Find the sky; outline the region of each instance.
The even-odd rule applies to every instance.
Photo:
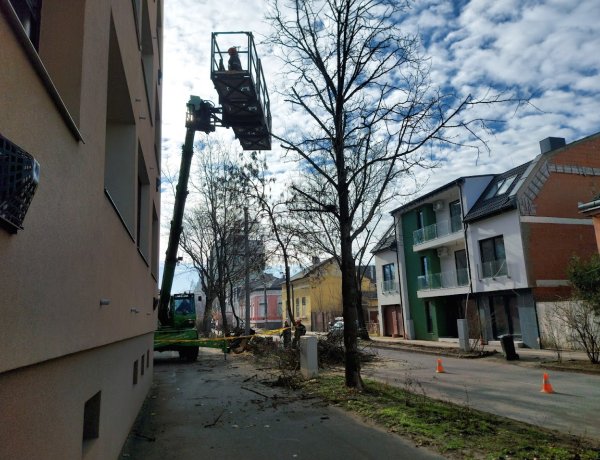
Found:
[[[563,137],[568,144],[600,131],[600,0],[415,0],[403,26],[406,32],[420,34],[423,54],[430,58],[432,80],[437,86],[475,95],[481,94],[490,87],[515,89],[519,95],[529,95],[531,104],[516,111],[499,106],[486,115],[504,122],[495,125],[495,132],[485,139],[491,151],[478,155],[472,151],[456,151],[447,156],[438,170],[422,175],[423,194],[462,176],[502,172],[531,160],[539,153],[539,141],[548,137]],[[266,0],[164,0],[162,142],[163,174],[174,174],[179,166],[181,147],[185,134],[184,119],[186,102],[192,94],[216,103],[218,99],[210,78],[210,50],[211,32],[238,31],[253,31],[270,92],[273,131],[281,134],[302,121],[279,97],[277,91],[286,87],[286,78],[272,49],[260,42],[271,30],[265,18],[267,4]],[[161,253],[164,254],[173,200],[169,187],[162,195],[162,223]],[[270,170],[278,176],[291,169],[275,145],[268,158]],[[195,277],[178,274],[174,285],[188,290]],[[212,136],[227,139],[234,138],[231,131],[220,127]],[[391,210],[403,203],[392,203]]]

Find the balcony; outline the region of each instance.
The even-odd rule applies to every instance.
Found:
[[[394,279],[390,280],[383,280],[381,283],[381,289],[382,293],[398,292],[398,285],[397,280]]]
[[[508,269],[506,259],[498,259],[482,263],[482,271],[481,275],[482,279],[486,279],[499,277],[504,276],[508,277]]]
[[[463,238],[462,231],[462,222],[460,216],[456,216],[449,220],[444,220],[417,230],[413,231],[413,250],[416,251],[437,247],[452,242],[459,240]]]
[[[417,279],[418,298],[442,295],[440,290],[444,290],[443,295],[451,295],[465,293],[468,291],[469,283],[468,269],[462,269],[451,271],[420,276]]]

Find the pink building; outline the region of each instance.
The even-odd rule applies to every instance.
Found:
[[[265,279],[258,279],[251,283],[250,302],[250,323],[252,327],[264,329],[276,329],[282,326],[283,318],[283,313],[281,295],[281,285],[284,279],[276,278],[270,275],[266,275]],[[242,305],[244,301],[242,297],[241,301]]]

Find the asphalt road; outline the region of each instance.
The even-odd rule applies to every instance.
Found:
[[[185,364],[169,353],[158,354],[154,361],[154,382],[148,398],[122,451],[121,460],[141,459],[145,460],[230,459],[309,459],[313,460],[354,459],[437,459],[441,457],[398,436],[366,423],[337,408],[328,406],[316,398],[304,399],[302,394],[267,385],[275,379],[267,374],[268,370],[258,369],[241,356],[229,355],[225,361],[221,351],[201,348],[198,362]]]
[[[541,393],[543,371],[537,368],[518,365],[507,362],[502,358],[460,359],[441,356],[444,373],[435,373],[438,356],[400,350],[378,349],[381,361],[363,366],[362,377],[371,377],[395,386],[410,387],[414,390],[423,392],[428,396],[453,402],[543,427],[594,439],[600,441],[600,376],[547,370],[555,394]]]

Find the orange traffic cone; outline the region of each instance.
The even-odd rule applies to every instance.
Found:
[[[542,385],[541,392],[546,393],[554,393],[552,386],[549,382],[549,377],[547,373],[543,373],[543,380]]]
[[[437,362],[436,373],[445,373],[445,371],[442,365],[442,361],[441,359],[437,359]]]

